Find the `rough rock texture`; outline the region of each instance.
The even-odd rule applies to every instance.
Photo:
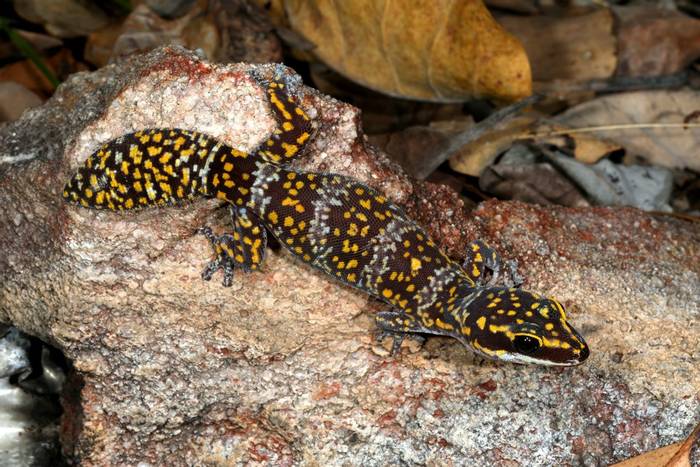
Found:
[[[519,261],[529,288],[559,297],[569,308],[570,319],[588,340],[593,356],[581,367],[559,369],[480,362],[451,339],[431,338],[422,349],[409,342],[395,358],[373,340],[373,314],[381,305],[295,261],[286,251],[269,252],[263,272],[236,275],[232,288],[201,281],[198,274],[212,254],[205,239],[192,233],[200,225],[226,226],[226,214],[215,201],[204,200],[179,208],[155,209],[124,215],[80,209],[64,204],[59,193],[66,178],[102,142],[138,127],[175,126],[208,132],[242,149],[251,149],[275,126],[261,88],[247,74],[253,70],[268,77],[284,69],[273,66],[213,66],[182,50],[165,49],[93,72],[72,76],[48,103],[0,130],[0,318],[56,345],[72,360],[75,371],[64,395],[63,444],[67,456],[86,465],[150,463],[154,465],[228,464],[234,461],[281,465],[384,465],[391,463],[443,465],[600,465],[684,438],[698,419],[700,396],[700,229],[698,224],[627,209],[559,209],[492,201],[467,215],[450,189],[429,184],[413,185],[361,138],[356,110],[299,85],[294,91],[318,127],[303,167],[345,173],[373,185],[405,205],[454,256],[460,256],[468,239],[480,236]]]

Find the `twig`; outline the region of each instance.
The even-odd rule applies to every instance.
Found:
[[[427,160],[423,166],[416,169],[414,174],[418,179],[423,180],[429,176],[437,167],[447,160],[465,145],[470,143],[476,140],[496,126],[515,117],[522,109],[534,104],[542,99],[541,95],[536,94],[496,111],[483,120],[461,133],[454,135],[445,149]]]
[[[544,137],[582,133],[588,133],[606,131],[637,129],[668,128],[680,128],[684,129],[700,127],[700,123],[632,123],[630,124],[619,124],[595,126],[557,130],[532,132],[527,134],[528,137]]]

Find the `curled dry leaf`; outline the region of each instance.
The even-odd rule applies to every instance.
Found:
[[[522,42],[527,52],[532,68],[533,81],[538,82],[549,82],[557,80],[584,81],[610,77],[614,72],[617,64],[616,51],[616,41],[613,31],[613,15],[606,8],[582,15],[569,17],[534,16],[530,17],[514,16],[502,16],[498,18],[499,22]]]
[[[616,74],[628,76],[643,76],[672,74],[678,72],[700,57],[700,21],[677,11],[646,6],[633,6],[631,7],[618,7],[613,10],[619,20],[618,39],[619,62]]]
[[[479,186],[483,190],[503,198],[519,200],[543,205],[554,204],[569,206],[587,206],[591,204],[607,206],[630,206],[645,210],[660,211],[670,211],[669,202],[674,179],[668,169],[658,167],[630,166],[616,164],[607,159],[601,160],[594,164],[586,164],[558,151],[531,145],[516,144],[503,155],[497,163],[486,168],[479,180]]]
[[[606,155],[621,149],[619,144],[585,133],[578,133],[573,129],[563,125],[533,116],[524,116],[506,122],[501,126],[469,144],[462,147],[457,154],[450,158],[450,167],[458,172],[473,176],[480,176],[485,168],[490,165],[497,156],[511,147],[515,142],[525,140],[532,141],[535,145],[544,144],[555,146],[565,152],[572,155],[578,160],[585,163],[594,163]]]
[[[700,132],[695,128],[670,127],[664,128],[644,128],[643,124],[669,123],[678,124],[683,122],[686,116],[700,109],[700,94],[690,90],[678,91],[641,91],[604,96],[571,108],[557,118],[560,123],[577,128],[597,126],[628,124],[640,124],[641,128],[620,129],[600,133],[622,145],[626,150],[629,160],[633,160],[638,156],[649,163],[670,168],[688,168],[700,172],[700,159],[696,150],[700,145]]]
[[[329,2],[322,0],[286,0],[285,6],[288,19],[292,28],[316,46],[314,50],[317,57],[339,73],[363,85],[390,95],[440,102],[460,101],[476,96],[490,97],[513,102],[531,93],[531,79],[528,59],[521,44],[496,23],[480,0],[437,0],[429,2],[417,0],[360,0],[349,2]]]

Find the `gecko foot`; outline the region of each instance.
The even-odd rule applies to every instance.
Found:
[[[419,343],[420,347],[425,343],[426,339],[425,337],[415,334],[408,334],[400,332],[394,332],[382,329],[379,329],[375,335],[376,340],[380,343],[385,339],[389,337],[393,339],[392,343],[392,347],[390,353],[391,356],[395,356],[399,354],[401,346],[405,338],[411,339]]]
[[[223,281],[223,286],[230,287],[232,283],[235,262],[233,258],[233,251],[230,246],[233,241],[233,237],[229,234],[224,234],[219,236],[215,235],[210,227],[203,227],[197,230],[197,233],[203,235],[209,240],[216,255],[216,259],[212,260],[205,268],[201,274],[202,279],[209,281],[215,272],[222,268],[224,276]]]

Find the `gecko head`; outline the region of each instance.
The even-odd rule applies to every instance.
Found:
[[[470,297],[461,311],[463,325],[460,339],[477,353],[487,358],[518,363],[530,363],[554,366],[571,366],[581,364],[589,355],[589,349],[583,338],[567,321],[564,308],[558,301],[516,288],[487,288]]]

